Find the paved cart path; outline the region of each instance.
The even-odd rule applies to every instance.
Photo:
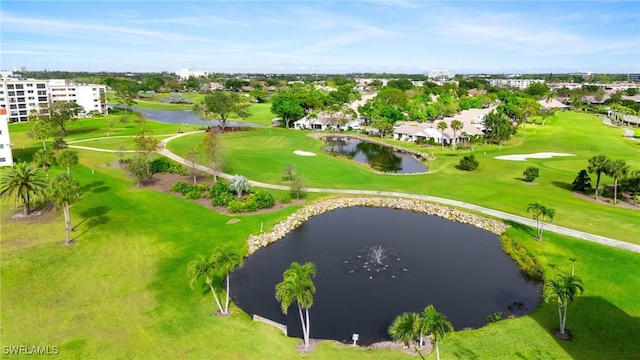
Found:
[[[460,201],[426,195],[411,194],[407,193],[385,191],[365,190],[339,189],[321,188],[308,188],[307,191],[317,193],[329,193],[363,195],[374,195],[398,197],[420,200],[467,209],[490,216],[526,225],[535,228],[536,224],[534,220],[516,215]],[[552,224],[545,224],[545,229],[549,231],[629,251],[640,253],[640,245],[626,242],[594,234],[584,232]],[[178,134],[168,137],[161,141],[162,148],[157,152],[171,159],[184,165],[192,166],[187,160],[167,150],[166,144],[172,140],[184,136],[200,132],[202,131],[195,131]],[[234,175],[218,172],[208,167],[197,164],[195,166],[197,170],[223,178],[230,180]],[[288,186],[270,184],[249,180],[249,183],[253,186],[272,189],[288,191]],[[117,150],[94,149],[87,147],[74,146],[70,145],[69,147],[100,151],[113,152],[117,152]]]

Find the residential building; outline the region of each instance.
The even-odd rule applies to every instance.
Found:
[[[10,139],[8,125],[8,117],[6,108],[0,107],[0,166],[13,166],[13,159]]]
[[[528,87],[534,83],[543,83],[546,81],[539,79],[488,79],[488,81],[492,86],[505,87],[524,89]]]
[[[187,68],[183,68],[178,70],[174,73],[181,79],[179,80],[186,80],[190,77],[192,76],[196,78],[201,77],[205,77],[209,75],[210,74],[206,71],[194,71],[193,69]]]
[[[83,107],[85,115],[94,110],[103,114],[107,113],[106,87],[102,85],[90,84],[77,84],[64,80],[10,79],[0,80],[0,107],[7,108],[9,122],[21,122],[28,121],[29,114],[33,110],[42,115],[47,114],[50,103],[62,101],[73,101]]]
[[[447,70],[429,70],[426,75],[427,75],[429,79],[440,80],[446,80],[451,79],[455,77],[455,73],[451,71]]]
[[[25,80],[12,78],[0,80],[0,108],[6,108],[9,122],[18,122],[27,121],[30,112],[34,110],[42,114],[46,113],[50,99],[47,84],[47,80],[39,80],[29,79]]]
[[[49,98],[51,103],[63,101],[68,102],[76,102],[84,109],[84,113],[87,114],[92,111],[97,111],[103,114],[107,113],[106,88],[104,85],[88,84],[78,84],[65,80],[48,80]]]
[[[627,81],[632,82],[640,82],[640,73],[628,73],[627,80]]]

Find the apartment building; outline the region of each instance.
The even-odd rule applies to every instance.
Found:
[[[106,89],[105,85],[85,84],[77,84],[64,80],[8,79],[0,80],[0,108],[7,108],[8,122],[21,122],[28,121],[29,114],[33,110],[41,114],[47,114],[49,103],[61,101],[73,101],[82,106],[85,114],[95,110],[103,114],[107,114]]]
[[[13,166],[13,158],[12,154],[10,138],[8,128],[8,122],[7,109],[3,108],[0,108],[0,166]]]
[[[492,86],[505,87],[524,89],[528,87],[534,83],[543,83],[546,81],[539,79],[488,79],[488,81]]]
[[[107,114],[106,91],[105,85],[87,84],[78,84],[65,80],[49,80],[48,85],[50,102],[53,103],[62,101],[69,102],[75,102],[82,106],[86,114],[92,111],[97,111],[103,114]]]

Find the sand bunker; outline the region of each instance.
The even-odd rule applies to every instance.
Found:
[[[541,153],[523,154],[518,154],[498,156],[494,159],[504,160],[519,161],[525,161],[529,158],[540,159],[550,158],[555,157],[576,156],[572,154],[561,153],[545,152],[539,152]]]
[[[316,156],[316,154],[311,152],[303,151],[299,150],[295,150],[294,153],[294,154],[302,156]]]

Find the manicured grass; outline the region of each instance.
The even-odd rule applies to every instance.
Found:
[[[63,216],[59,210],[30,221],[9,219],[15,210],[4,203],[0,209],[1,333],[2,345],[59,345],[62,358],[109,358],[340,359],[412,359],[403,353],[386,350],[366,350],[322,341],[313,353],[304,355],[295,352],[296,339],[288,338],[272,327],[251,321],[248,315],[233,307],[233,314],[226,318],[211,316],[216,307],[205,288],[189,289],[185,267],[197,255],[210,253],[215,246],[227,246],[245,255],[247,235],[258,232],[263,224],[265,231],[299,207],[294,206],[270,213],[228,216],[214,213],[201,206],[168,194],[136,188],[120,169],[104,165],[118,159],[116,154],[80,151],[80,165],[72,167],[72,174],[82,184],[82,194],[71,210],[76,246],[61,246],[64,236]],[[520,144],[502,148],[485,146],[475,152],[481,155],[479,172],[467,174],[452,168],[463,152],[435,149],[437,174],[416,176],[374,175],[364,167],[320,153],[320,142],[294,130],[268,129],[224,135],[228,150],[228,170],[259,180],[284,184],[280,171],[286,162],[294,162],[311,184],[327,187],[375,188],[389,190],[450,195],[516,209],[530,197],[552,200],[557,212],[557,222],[577,211],[573,218],[579,226],[584,218],[606,215],[605,224],[633,230],[638,212],[571,199],[562,187],[553,184],[558,174],[574,178],[574,168],[595,151],[612,151],[611,157],[625,157],[631,164],[634,153],[624,155],[631,146],[592,119],[574,126],[572,114],[565,114],[543,128],[534,128]],[[584,279],[585,291],[569,309],[567,327],[575,336],[572,342],[557,341],[548,331],[558,326],[556,306],[544,303],[529,316],[502,321],[480,329],[458,331],[441,343],[442,358],[477,359],[573,359],[637,358],[640,350],[636,332],[640,325],[640,303],[636,297],[640,282],[640,255],[545,232],[546,242],[533,241],[533,229],[516,224],[506,233],[524,246],[537,258],[549,278],[559,271],[570,271],[569,258],[576,257],[576,274]],[[542,168],[538,185],[524,185],[515,180],[529,164],[492,160],[495,154],[520,153],[537,151],[574,152],[578,157],[534,161]],[[18,157],[26,159],[41,145],[25,136],[26,127],[22,123],[9,128]],[[71,126],[69,138],[89,138],[100,135],[109,126],[95,119],[79,121]],[[561,127],[597,130],[590,138],[570,140],[577,150],[568,150]],[[202,135],[193,135],[170,144],[178,153],[198,144]],[[174,134],[178,128],[152,123],[156,134]],[[318,156],[309,158],[293,155],[295,149],[317,152]],[[557,136],[544,140],[538,136],[550,130]],[[595,137],[599,140],[590,153],[588,145]],[[475,189],[483,195],[470,195],[464,189]],[[132,124],[121,133],[135,134]],[[60,166],[53,166],[52,174],[65,171]],[[309,194],[309,200],[327,196],[320,194]],[[240,223],[226,224],[230,218],[239,218]],[[277,199],[285,193],[275,191]],[[616,233],[615,228],[602,231]]]
[[[406,176],[375,174],[364,166],[345,159],[323,154],[321,141],[307,137],[307,132],[274,128],[225,135],[224,139],[228,153],[226,172],[243,175],[251,179],[269,183],[286,184],[281,172],[287,163],[295,164],[300,174],[307,178],[309,186],[315,187],[383,190],[439,196],[467,202],[528,217],[526,210],[529,203],[541,201],[556,209],[555,224],[640,244],[640,210],[605,204],[599,204],[576,197],[570,190],[571,183],[581,169],[586,168],[588,158],[601,152],[612,158],[623,158],[633,168],[640,169],[640,157],[636,142],[622,137],[622,130],[605,126],[595,116],[566,112],[548,120],[545,126],[528,125],[525,139],[519,135],[507,146],[483,145],[474,152],[480,163],[480,168],[471,174],[455,168],[462,156],[471,152],[463,150],[453,151],[439,147],[421,148],[409,143],[389,140],[390,144],[405,146],[437,156],[429,165],[432,174]],[[495,156],[509,154],[523,154],[537,152],[564,152],[577,156],[547,159],[531,159],[524,162],[496,160]],[[170,142],[168,148],[178,154],[186,154],[190,147],[200,142],[202,135],[193,135]],[[540,175],[535,184],[522,182],[522,173],[527,166],[540,167]],[[294,149],[317,153],[313,158],[294,155]],[[612,179],[602,175],[602,183],[612,183]]]

